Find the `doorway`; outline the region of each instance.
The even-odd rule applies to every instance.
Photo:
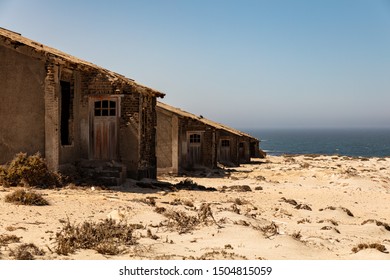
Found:
[[[118,155],[118,148],[117,150],[118,142],[118,118],[119,114],[118,110],[119,106],[118,105],[119,101],[117,97],[105,97],[103,98],[94,98],[92,102],[92,137],[91,141],[92,151],[92,158],[96,160],[112,160],[117,159]]]

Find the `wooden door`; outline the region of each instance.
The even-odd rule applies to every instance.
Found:
[[[191,133],[190,135],[189,133],[188,146],[188,164],[193,167],[195,166],[202,165],[202,161],[201,144],[202,140],[201,138],[201,134],[197,133]]]
[[[116,98],[106,98],[104,99],[94,100],[93,106],[94,110],[93,119],[92,148],[93,154],[93,158],[99,160],[110,160],[117,159],[117,153],[118,115],[118,102]]]
[[[230,148],[230,140],[224,139],[222,139],[220,143],[220,161],[223,162],[229,162],[231,161]]]

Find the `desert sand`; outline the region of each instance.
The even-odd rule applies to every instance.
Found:
[[[208,170],[179,176],[161,175],[157,182],[128,180],[125,185],[108,189],[91,186],[69,186],[56,189],[35,189],[49,201],[49,206],[23,206],[5,202],[4,197],[16,189],[0,186],[0,235],[16,235],[21,240],[1,246],[0,259],[12,259],[10,252],[22,243],[32,243],[44,251],[44,255],[34,257],[38,259],[91,259],[113,260],[118,259],[250,259],[287,260],[390,259],[390,158],[356,158],[336,156],[300,155],[296,156],[269,156],[264,159],[254,159],[252,163],[235,168],[222,167],[217,170]],[[102,255],[91,249],[85,250],[81,249],[72,254],[62,255],[56,253],[56,233],[60,232],[67,220],[76,225],[88,221],[98,222],[107,218],[139,225],[133,232],[137,244],[126,246],[125,251],[117,255]],[[173,185],[189,179],[207,188],[181,188]],[[178,223],[174,217],[189,218],[184,224]]]

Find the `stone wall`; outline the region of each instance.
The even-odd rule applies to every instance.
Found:
[[[38,152],[45,156],[45,135],[44,131],[45,127],[44,79],[46,74],[44,63],[26,55],[20,54],[11,49],[0,46],[0,147],[0,164],[10,161],[18,152],[24,152],[31,154]]]

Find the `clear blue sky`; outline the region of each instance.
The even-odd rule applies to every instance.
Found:
[[[150,87],[160,90],[168,94],[162,101],[191,112],[239,128],[294,127],[390,127],[390,0],[381,0],[271,1],[253,0],[186,0],[88,1],[0,0],[0,26],[16,31],[27,37],[122,74]]]

